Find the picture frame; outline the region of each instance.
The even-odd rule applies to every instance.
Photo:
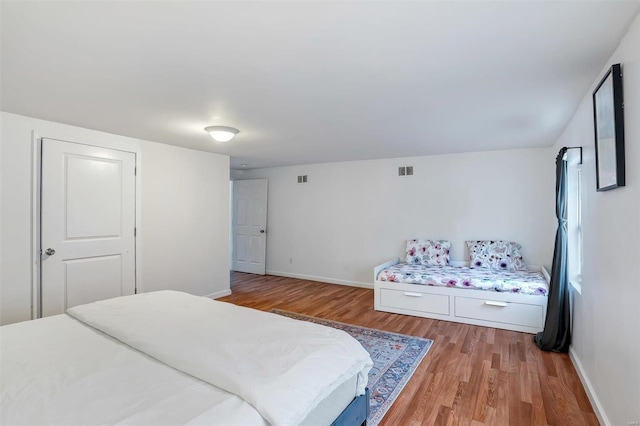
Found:
[[[624,126],[623,105],[622,69],[620,64],[613,64],[593,92],[593,108],[594,124],[597,191],[605,191],[620,187],[625,186]]]

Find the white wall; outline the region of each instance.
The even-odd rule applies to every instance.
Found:
[[[146,141],[140,141],[142,152],[142,255],[143,282],[140,290],[144,292],[166,289],[178,289],[201,296],[229,291],[229,157],[212,153],[187,149]]]
[[[272,274],[294,276],[340,283],[373,286],[373,266],[403,254],[405,240],[411,238],[447,239],[452,241],[452,260],[463,260],[465,239],[500,239],[513,240],[522,244],[526,263],[549,265],[552,259],[554,220],[554,157],[549,149],[539,149],[499,151],[322,164],[261,169],[233,173],[235,178],[269,178],[267,256],[267,271]],[[413,177],[398,177],[398,166],[414,165]],[[309,184],[298,184],[296,178],[300,174],[308,174]]]
[[[40,136],[77,142],[139,147],[141,151],[141,223],[139,227],[141,282],[137,283],[139,292],[167,289],[181,290],[200,295],[229,292],[229,247],[228,243],[229,221],[229,158],[225,156],[129,138],[16,115],[3,112],[1,136],[1,224],[0,325],[31,319],[31,197],[32,131],[36,130]]]
[[[564,146],[583,146],[583,242],[584,264],[582,274],[582,293],[574,293],[572,357],[601,411],[603,424],[625,425],[633,421],[640,421],[640,164],[640,17],[638,17],[616,51],[598,76],[594,76],[592,88],[586,94],[575,115],[554,147],[554,153]],[[615,63],[622,63],[624,100],[626,170],[626,187],[605,192],[596,192],[593,116],[591,94],[608,68]]]

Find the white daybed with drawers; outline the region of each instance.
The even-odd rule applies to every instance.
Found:
[[[498,275],[496,287],[484,286],[482,290],[472,284],[474,274],[487,274],[486,270],[470,269],[465,262],[451,262],[451,266],[426,266],[401,263],[401,259],[395,259],[374,267],[374,304],[375,310],[510,330],[532,333],[542,332],[546,316],[549,275],[544,267],[538,267],[539,273],[528,271],[517,271],[520,275],[533,274],[524,279],[533,281],[525,288],[509,287],[509,280],[501,280]],[[422,285],[402,281],[410,275],[424,277]],[[457,277],[448,282],[446,278],[440,278],[446,275],[446,267]],[[436,283],[430,280],[434,274],[440,281]],[[402,268],[415,268],[411,271],[402,273]],[[397,273],[406,275],[403,277],[393,277]],[[493,271],[494,274],[501,274],[503,271]],[[471,280],[460,278],[469,275]],[[532,283],[537,278],[538,284]],[[482,279],[487,282],[486,276]]]

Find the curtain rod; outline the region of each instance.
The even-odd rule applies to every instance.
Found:
[[[568,150],[571,149],[579,149],[580,151],[580,157],[579,164],[581,164],[583,163],[583,159],[582,150],[583,147],[579,146],[576,146],[572,147],[563,147]]]

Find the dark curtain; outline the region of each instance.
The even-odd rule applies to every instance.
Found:
[[[545,325],[543,331],[534,336],[534,342],[541,350],[559,352],[568,352],[570,341],[570,305],[568,271],[567,198],[567,161],[563,159],[567,149],[566,147],[561,149],[556,159],[556,215],[558,219],[558,227],[555,244]]]

